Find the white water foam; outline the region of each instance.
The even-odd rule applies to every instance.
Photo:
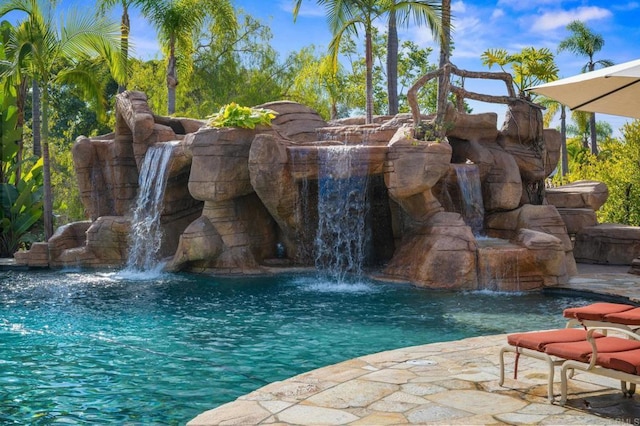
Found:
[[[148,148],[142,164],[139,179],[139,191],[131,225],[130,244],[129,255],[126,269],[130,271],[134,276],[136,272],[146,272],[155,273],[159,265],[158,257],[162,241],[163,234],[160,221],[163,205],[163,201],[168,175],[169,165],[173,148],[179,142],[166,142],[156,144]]]
[[[346,146],[329,146],[319,151],[318,225],[315,243],[315,267],[323,274],[339,282],[345,281],[347,274],[361,275],[367,247],[370,237],[365,225],[368,212],[367,187],[367,176],[356,176],[352,175],[354,147]]]

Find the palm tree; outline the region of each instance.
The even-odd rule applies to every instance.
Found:
[[[103,17],[106,12],[117,4],[122,6],[120,47],[122,56],[127,64],[128,60],[129,48],[130,20],[128,11],[130,6],[140,3],[140,0],[98,0],[98,11]],[[118,85],[118,93],[121,93],[126,90],[127,79],[126,81]]]
[[[566,106],[550,98],[543,97],[536,99],[536,102],[546,107],[546,111],[543,116],[543,123],[545,128],[549,127],[553,118],[559,110],[560,112],[560,122],[561,144],[561,176],[563,177],[567,175],[569,171],[568,159],[567,142],[566,110]]]
[[[450,63],[451,42],[451,4],[450,0],[442,0],[442,36],[440,49],[439,64],[440,69],[443,69],[446,65]],[[438,79],[438,87],[436,115],[436,124],[440,127],[442,126],[446,109],[448,93],[448,82],[449,76],[448,72],[443,72]],[[445,131],[441,127],[438,131],[443,138]]]
[[[445,18],[444,14],[440,15],[440,7],[436,1],[404,1],[392,0],[389,6],[387,53],[387,78],[388,100],[388,114],[393,115],[398,114],[398,105],[399,103],[397,90],[398,60],[398,45],[397,24],[405,25],[409,23],[409,17],[413,14],[414,22],[419,25],[426,23],[436,36],[444,32]],[[446,1],[442,1],[443,9]]]
[[[597,65],[603,67],[612,66],[613,62],[607,59],[594,61],[594,55],[601,50],[604,44],[604,38],[599,34],[593,33],[585,24],[580,21],[573,21],[565,27],[573,34],[559,43],[558,50],[559,52],[567,50],[577,55],[588,57],[588,61],[583,68],[581,72],[593,71]],[[598,155],[596,121],[595,113],[591,113],[590,122],[591,151],[594,155]]]
[[[330,28],[334,36],[329,46],[330,54],[336,67],[337,66],[340,43],[344,34],[356,33],[359,26],[364,27],[365,37],[366,93],[366,123],[371,123],[373,119],[373,54],[372,37],[374,21],[389,12],[389,29],[387,65],[387,72],[389,95],[389,114],[397,113],[397,58],[398,54],[397,21],[405,24],[409,22],[409,17],[413,15],[413,21],[420,26],[426,22],[435,33],[440,33],[440,17],[438,13],[439,7],[431,1],[365,0],[316,0],[317,4],[325,6]],[[293,12],[295,20],[298,15],[302,0],[296,0]]]
[[[177,72],[178,65],[186,69],[190,68],[190,59],[194,50],[193,41],[194,35],[208,19],[212,18],[218,27],[229,33],[235,33],[237,26],[234,10],[230,0],[141,0],[142,12],[155,26],[158,33],[158,37],[167,57],[167,70],[166,79],[168,91],[168,114],[174,114],[176,102],[176,88],[179,82]]]
[[[9,0],[0,6],[0,18],[11,12],[20,12],[26,14],[26,19],[20,24],[30,29],[28,38],[14,32],[10,36],[7,47],[12,53],[13,60],[9,69],[4,70],[3,74],[15,74],[19,70],[28,69],[32,77],[41,89],[40,96],[42,116],[41,129],[41,138],[43,165],[45,240],[49,239],[53,233],[53,207],[51,185],[51,168],[49,148],[49,88],[54,85],[73,84],[80,88],[86,97],[98,100],[96,104],[98,108],[104,105],[100,100],[102,94],[100,86],[93,71],[83,66],[90,57],[97,56],[107,61],[114,77],[118,82],[123,80],[124,68],[118,47],[119,41],[118,27],[104,20],[91,18],[85,15],[71,13],[66,20],[62,18],[59,27],[54,24],[51,15],[52,9],[45,6],[51,3],[35,0]]]

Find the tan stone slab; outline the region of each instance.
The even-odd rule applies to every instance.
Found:
[[[319,384],[314,384],[291,381],[285,381],[283,382],[275,382],[267,385],[257,391],[261,394],[270,394],[276,398],[292,401],[298,400],[302,400],[311,395],[323,389]]]
[[[407,419],[403,414],[399,413],[379,412],[375,412],[352,423],[349,425],[356,426],[386,425],[390,425],[407,424]]]
[[[414,404],[425,404],[429,403],[429,401],[421,397],[408,393],[401,391],[399,391],[385,397],[383,400],[393,402],[400,402]]]
[[[305,403],[313,404],[318,406],[334,408],[365,407],[382,398],[398,390],[398,386],[393,384],[368,381],[356,379],[341,384],[321,392],[308,398]]]
[[[325,425],[342,425],[359,420],[356,416],[345,411],[329,408],[304,405],[295,405],[285,410],[277,415],[278,420],[290,424],[303,424],[308,425],[312,424]]]
[[[220,406],[216,409],[207,411],[199,415],[195,418],[188,422],[188,426],[228,425],[240,425],[257,424],[271,416],[271,413],[260,406],[257,402],[251,401],[237,401]]]
[[[398,384],[402,384],[407,383],[412,379],[416,377],[416,374],[410,371],[405,370],[389,369],[386,369],[374,372],[365,375],[360,378],[362,380],[367,380],[386,383]]]
[[[459,390],[445,392],[428,396],[427,399],[441,405],[450,407],[470,412],[476,414],[509,413],[522,409],[527,403],[515,398],[509,396],[478,391],[476,390]]]
[[[429,405],[421,406],[404,414],[410,423],[419,424],[428,424],[432,422],[436,424],[452,424],[454,419],[466,419],[472,416],[472,413],[462,410],[437,404],[431,404]]]
[[[293,403],[291,402],[279,401],[260,401],[259,403],[263,408],[267,409],[270,413],[274,414],[284,410],[285,409],[293,405]]]
[[[412,395],[418,396],[422,396],[429,395],[445,391],[447,388],[433,384],[428,384],[430,383],[423,384],[412,382],[401,386],[402,391]]]
[[[321,379],[322,381],[341,382],[347,381],[369,373],[368,366],[376,370],[368,364],[358,359],[353,360],[319,369],[305,373],[297,377],[298,379],[303,380],[307,378]]]
[[[392,412],[403,413],[419,406],[420,404],[407,403],[396,401],[388,401],[382,400],[374,403],[369,406],[370,409],[382,412]]]

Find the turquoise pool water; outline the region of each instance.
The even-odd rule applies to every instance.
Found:
[[[402,285],[362,281],[337,285],[313,276],[284,276],[264,278],[223,279],[190,275],[164,275],[149,280],[131,279],[112,273],[62,272],[0,272],[0,424],[183,424],[201,412],[234,399],[268,383],[360,355],[401,347],[475,336],[564,325],[560,313],[565,307],[587,301],[577,298],[538,294],[520,295],[435,292]]]

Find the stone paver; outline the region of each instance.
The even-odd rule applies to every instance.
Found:
[[[619,390],[619,383],[614,380],[578,372],[570,383],[570,395],[566,406],[550,404],[546,400],[547,367],[545,363],[526,357],[520,359],[518,381],[512,379],[514,364],[513,354],[506,355],[506,378],[504,387],[499,386],[499,348],[506,342],[505,335],[470,338],[458,341],[417,346],[368,355],[302,374],[281,382],[272,383],[232,402],[201,414],[189,422],[190,426],[215,425],[294,424],[298,425],[333,424],[365,425],[434,424],[440,425],[521,424],[567,425],[640,423],[639,396],[625,400]],[[619,296],[640,302],[640,276],[629,274],[621,268],[606,268],[599,265],[583,265],[578,276],[574,277],[563,289]],[[559,394],[559,374],[556,374],[555,393]]]

